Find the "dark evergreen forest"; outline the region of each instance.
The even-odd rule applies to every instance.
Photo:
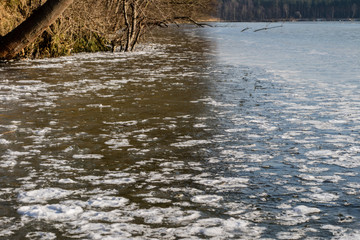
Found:
[[[328,20],[345,19],[353,19],[360,18],[360,0],[220,0],[219,15],[222,20],[231,21],[262,21],[303,19],[304,20],[309,20],[324,19]]]

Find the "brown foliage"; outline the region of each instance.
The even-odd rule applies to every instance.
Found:
[[[115,50],[115,48],[124,51],[132,51],[144,34],[156,26],[165,27],[170,24],[177,24],[187,22],[195,23],[199,19],[203,19],[210,15],[215,9],[217,0],[200,0],[196,1],[192,0],[74,0],[74,2],[62,15],[59,19],[55,22],[38,38],[28,47],[22,51],[21,56],[26,57],[54,57],[69,54],[70,52],[93,51],[100,51],[110,49]],[[4,35],[10,31],[28,17],[32,11],[45,2],[45,0],[2,0],[0,3],[0,35]]]

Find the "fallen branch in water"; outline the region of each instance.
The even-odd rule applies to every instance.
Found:
[[[240,32],[244,32],[252,28],[247,27],[245,28]]]
[[[1,135],[3,135],[13,133],[17,131],[15,130],[10,130],[12,131],[8,131],[0,134]]]
[[[256,32],[266,30],[277,28],[283,27],[283,25],[279,25],[281,26],[267,27],[254,30],[254,32]]]
[[[197,26],[200,27],[206,27],[204,26],[212,27],[211,25],[204,23],[200,23],[192,19],[191,17],[186,16],[184,17],[175,17],[174,20],[183,20],[183,21],[192,23]]]

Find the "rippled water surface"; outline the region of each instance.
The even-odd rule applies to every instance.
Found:
[[[279,23],[248,23],[216,24],[210,28],[185,27],[163,30],[153,34],[154,42],[133,53],[108,53],[82,54],[62,58],[15,62],[0,65],[0,239],[355,239],[360,238],[360,59],[360,23]],[[254,30],[266,27],[280,26],[261,31]]]

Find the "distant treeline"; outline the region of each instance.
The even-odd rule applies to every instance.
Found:
[[[304,19],[308,20],[321,19],[331,20],[340,19],[351,19],[360,18],[360,0],[220,0],[219,15],[222,20],[231,21],[262,21],[281,20]]]

